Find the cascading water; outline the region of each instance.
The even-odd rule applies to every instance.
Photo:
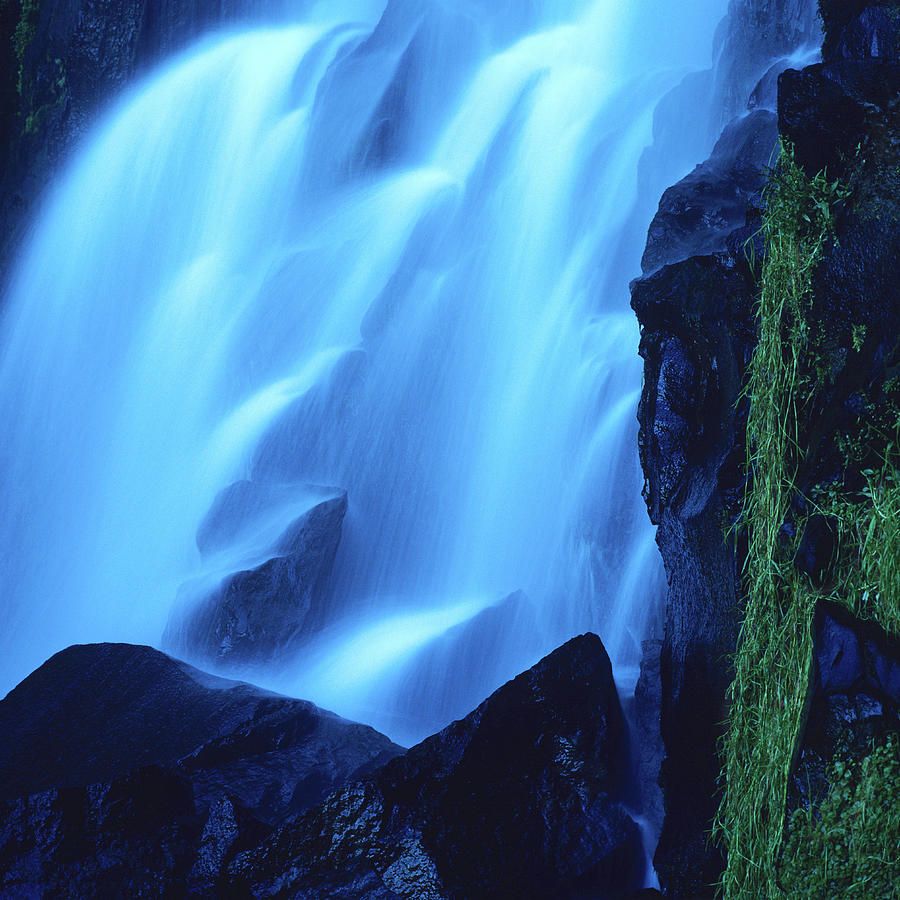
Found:
[[[138,86],[96,129],[45,207],[7,299],[0,366],[0,410],[7,425],[0,463],[0,548],[4,573],[1,686],[10,686],[52,652],[72,642],[114,640],[191,645],[180,629],[194,586],[266,557],[267,540],[310,502],[299,488],[256,529],[236,527],[212,566],[197,554],[196,532],[219,491],[240,479],[279,485],[333,485],[348,492],[349,508],[328,594],[326,620],[305,637],[300,652],[254,677],[412,742],[463,713],[506,679],[576,632],[599,630],[622,677],[633,671],[661,592],[659,567],[641,500],[635,417],[641,375],[626,282],[635,275],[655,197],[682,172],[659,165],[637,177],[657,103],[684,69],[707,61],[712,31],[725,0],[694,4],[593,0],[376,3],[372,0],[299,10],[292,24],[228,35],[199,46]]]

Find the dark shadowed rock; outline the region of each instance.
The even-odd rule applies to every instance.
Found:
[[[835,755],[864,757],[874,745],[880,745],[888,734],[900,732],[900,642],[873,623],[860,620],[842,606],[823,602],[817,606],[814,623],[814,665],[807,718],[791,780],[789,809],[816,804],[827,793],[829,768]]]
[[[739,575],[743,546],[725,537],[739,510],[744,485],[746,405],[740,398],[746,367],[756,343],[753,305],[758,286],[744,246],[762,258],[758,234],[761,179],[750,191],[741,185],[741,167],[717,165],[726,183],[714,186],[688,179],[670,193],[651,232],[647,255],[649,274],[633,285],[633,304],[641,323],[645,378],[640,410],[640,445],[646,497],[669,580],[665,633],[660,662],[662,730],[666,753],[662,774],[666,817],[655,861],[665,892],[671,896],[711,896],[724,858],[707,836],[717,804],[716,785],[722,762],[715,749],[727,711],[725,699],[740,617]],[[859,437],[863,415],[892,414],[889,394],[898,356],[900,313],[896,300],[896,260],[900,254],[900,162],[896,129],[899,89],[896,53],[897,1],[822,0],[821,4],[788,0],[735,0],[731,6],[731,35],[756,22],[760,27],[736,41],[725,62],[745,89],[769,45],[779,53],[750,95],[751,110],[767,103],[778,72],[778,121],[781,134],[796,145],[796,159],[810,176],[827,166],[829,179],[840,178],[850,189],[849,199],[837,207],[835,222],[836,240],[827,246],[815,274],[808,328],[816,337],[824,371],[808,430],[798,438],[807,455],[797,477],[798,493],[809,496],[813,486],[843,481],[846,465],[838,443],[841,436]],[[829,522],[812,519],[795,562],[815,579],[833,555],[834,535]],[[826,30],[822,63],[781,73],[786,58],[805,48],[787,37],[810,36],[809,18],[820,5]],[[844,654],[827,676],[843,683],[855,666],[856,646],[848,636]],[[687,251],[701,254],[651,271]],[[803,51],[790,64],[802,65]]]
[[[98,782],[108,782],[148,765],[170,768],[190,778],[199,795],[210,797],[225,790],[264,820],[272,820],[310,806],[365,765],[381,763],[400,749],[370,727],[348,722],[307,702],[283,697],[246,684],[214,677],[148,647],[119,644],[74,646],[55,655],[0,701],[0,799],[8,799],[53,788],[82,786]]]
[[[650,229],[643,264],[645,276],[632,285],[632,304],[640,320],[644,381],[639,412],[641,460],[645,475],[645,496],[669,580],[664,637],[659,659],[660,723],[665,752],[660,778],[664,794],[665,819],[654,861],[665,892],[671,896],[711,896],[724,862],[723,853],[708,837],[718,803],[717,785],[721,762],[717,749],[727,711],[726,696],[740,619],[738,547],[725,534],[741,503],[746,405],[740,402],[745,370],[755,344],[754,304],[757,287],[749,258],[760,254],[759,205],[777,136],[772,105],[775,81],[792,58],[813,48],[819,37],[815,4],[809,0],[734,0],[720,32],[722,55],[716,69],[717,89],[726,124],[710,159],[665,194]]]
[[[726,127],[709,158],[684,179],[664,193],[658,211],[651,224],[642,264],[645,273],[654,272],[664,265],[723,249],[728,236],[746,224],[748,206],[757,204],[777,141],[776,116],[768,110],[760,109],[739,118]]]
[[[193,651],[209,658],[241,663],[266,661],[280,655],[303,631],[315,627],[320,616],[324,593],[338,547],[347,506],[346,492],[330,489],[238,482],[221,493],[196,536],[202,553],[209,554],[251,538],[264,541],[264,562],[226,577],[211,593],[207,594],[182,628],[181,640]],[[275,523],[277,529],[270,539],[264,535]]]
[[[606,652],[597,636],[587,634],[571,641],[500,689],[467,717],[421,743],[368,779],[335,792],[322,806],[281,829],[259,847],[238,856],[231,865],[232,889],[242,895],[317,898],[549,898],[619,896],[640,886],[642,866],[639,831],[624,806],[630,786],[625,727]]]
[[[348,779],[360,777],[403,751],[371,728],[340,719],[307,703],[208,675],[147,647],[105,644],[73,647],[54,656],[0,702],[0,895],[79,897],[216,895],[221,870],[237,851],[252,847],[268,835],[274,825],[311,807]]]

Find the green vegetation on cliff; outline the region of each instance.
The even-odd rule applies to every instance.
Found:
[[[900,630],[900,486],[896,472],[897,444],[886,442],[880,452],[881,466],[862,472],[864,488],[849,491],[841,485],[818,486],[804,495],[797,486],[806,455],[806,439],[820,389],[830,377],[826,360],[810,327],[814,274],[834,233],[833,209],[849,195],[846,189],[821,173],[810,180],[794,160],[792,148],[783,146],[767,192],[762,234],[765,245],[757,313],[759,332],[745,393],[750,403],[747,430],[748,485],[740,526],[747,531],[747,554],[744,566],[745,612],[737,650],[723,754],[722,799],[715,832],[727,849],[727,864],[721,885],[725,897],[762,899],[785,896],[784,882],[797,868],[789,852],[782,853],[789,779],[804,718],[812,663],[812,617],[817,600],[834,599],[897,634]],[[814,581],[794,564],[811,515],[825,516],[837,537],[827,577]],[[858,351],[865,337],[857,328],[846,340]],[[847,866],[852,868],[857,857],[847,849]],[[818,823],[824,811],[808,813]]]
[[[860,760],[834,760],[829,774],[830,790],[816,809],[798,809],[790,816],[780,872],[780,882],[787,896],[799,900],[817,900],[834,897],[862,900],[897,897],[900,892],[897,849],[900,844],[900,818],[895,807],[900,793],[900,750],[895,736]]]

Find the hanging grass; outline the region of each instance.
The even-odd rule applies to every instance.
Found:
[[[762,232],[765,248],[757,312],[759,333],[745,391],[749,404],[747,447],[749,485],[739,526],[747,530],[748,548],[743,573],[746,603],[729,697],[729,715],[723,745],[722,799],[714,833],[727,849],[727,864],[720,887],[725,897],[764,899],[785,896],[778,881],[789,780],[806,702],[812,662],[812,621],[815,604],[822,596],[793,562],[805,526],[793,512],[798,475],[804,459],[803,435],[817,389],[817,368],[808,325],[813,292],[813,275],[834,232],[833,208],[848,192],[821,173],[810,180],[796,163],[791,148],[783,144],[767,190]],[[900,553],[900,494],[890,465],[875,478],[874,472],[864,497],[829,497],[828,513],[838,519],[841,577],[834,580],[843,601],[884,624],[896,625]]]

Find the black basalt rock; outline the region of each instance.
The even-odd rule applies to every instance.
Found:
[[[0,799],[10,799],[54,788],[78,787],[113,780],[150,765],[170,769],[190,778],[200,794],[227,790],[263,819],[272,820],[311,806],[365,765],[382,763],[400,750],[372,728],[346,721],[305,701],[279,696],[251,685],[212,676],[148,647],[120,644],[73,645],[50,659],[0,701]]]
[[[607,655],[596,635],[585,635],[572,640],[496,692],[472,713],[410,750],[369,779],[336,792],[322,806],[278,831],[258,848],[238,856],[230,866],[231,890],[241,896],[416,898],[516,898],[619,897],[640,886],[643,869],[639,831],[624,806],[631,791],[625,726]]]

